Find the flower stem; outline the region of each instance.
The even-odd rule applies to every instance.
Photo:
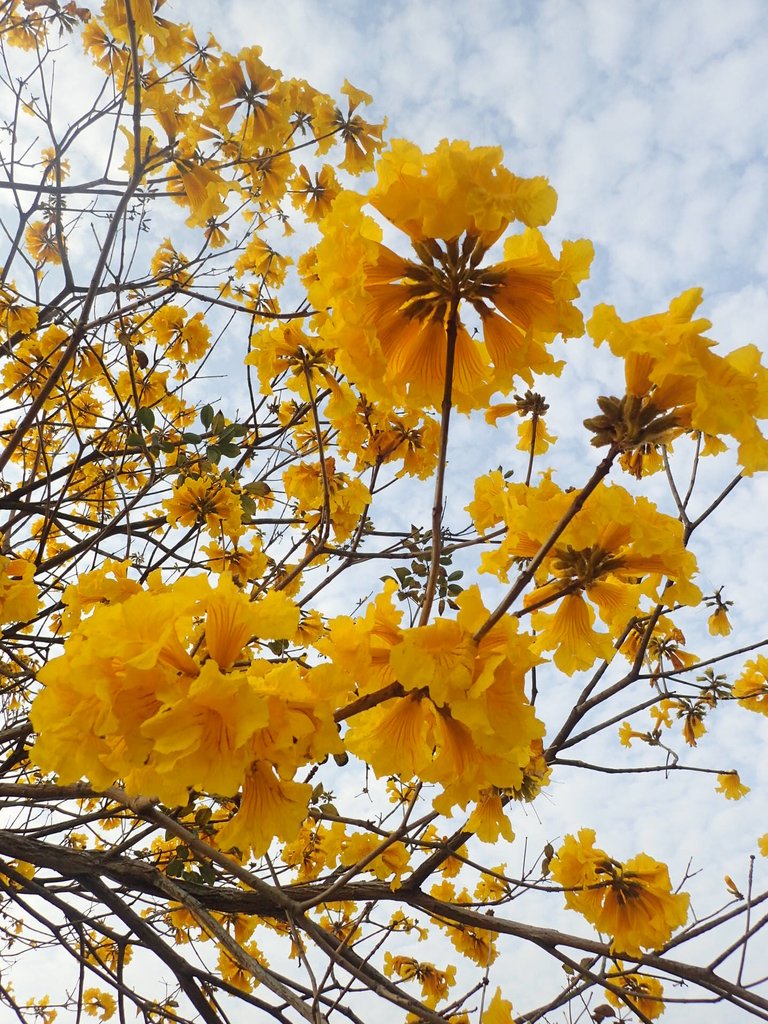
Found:
[[[458,298],[453,298],[446,327],[447,345],[444,388],[441,407],[441,425],[438,461],[432,515],[432,537],[430,565],[419,622],[420,627],[426,625],[429,619],[436,590],[442,551],[442,520],[450,415],[452,404],[452,386],[458,325]]]

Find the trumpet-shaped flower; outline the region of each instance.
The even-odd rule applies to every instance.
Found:
[[[717,343],[703,335],[712,325],[704,318],[692,319],[702,300],[702,289],[689,289],[671,302],[668,311],[625,323],[611,306],[597,306],[587,328],[596,345],[607,342],[612,352],[625,361],[627,393],[638,401],[632,406],[634,425],[627,443],[633,448],[645,442],[665,443],[676,434],[692,429],[715,438],[728,435],[738,443],[738,459],[746,476],[768,467],[768,443],[756,421],[768,418],[768,369],[762,365],[758,348],[749,344],[722,357],[714,351]],[[593,443],[600,445],[621,439],[620,434],[632,425],[627,422],[627,406],[614,409],[618,421],[612,426],[610,410],[604,409],[606,416],[587,422],[598,433]]]
[[[754,660],[746,662],[743,671],[733,686],[733,694],[738,700],[741,706],[753,711],[768,715],[768,658],[759,654]]]
[[[673,893],[667,867],[642,853],[623,864],[595,847],[595,831],[583,828],[576,837],[568,835],[551,863],[552,878],[563,886],[566,906],[579,912],[600,931],[611,936],[611,949],[639,957],[643,950],[658,950],[667,942],[675,930],[686,923],[690,896],[685,893]]]
[[[532,373],[559,373],[562,364],[556,363],[546,347],[555,335],[576,336],[583,333],[583,321],[572,303],[578,295],[577,283],[586,276],[593,251],[589,242],[566,243],[560,258],[554,256],[536,227],[549,221],[557,197],[544,178],[520,179],[502,166],[500,148],[472,149],[464,142],[441,143],[433,154],[424,155],[414,146],[399,139],[378,163],[378,180],[365,199],[342,193],[321,227],[324,238],[317,247],[312,276],[306,279],[310,297],[316,309],[330,310],[318,322],[322,335],[337,348],[336,359],[343,370],[374,398],[396,395],[417,406],[440,406],[447,375],[449,338],[453,349],[452,390],[459,409],[483,407],[494,389],[509,390],[518,377],[532,383]],[[379,226],[361,210],[365,201],[406,236],[411,251],[404,257],[382,244]],[[484,264],[489,250],[515,219],[529,226],[527,232],[507,239],[502,262]],[[481,319],[482,343],[474,342],[461,317],[468,311]]]

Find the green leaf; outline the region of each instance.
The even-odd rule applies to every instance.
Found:
[[[144,444],[143,436],[134,432],[127,434],[126,443],[129,448],[142,448]]]
[[[271,489],[265,481],[255,480],[257,481],[252,481],[244,486],[244,489],[247,493],[256,497],[266,497],[271,494]]]
[[[198,825],[203,826],[208,824],[212,817],[212,809],[208,806],[200,806],[195,813],[195,820]]]
[[[202,435],[192,432],[187,431],[182,433],[181,439],[184,443],[195,444],[200,443],[203,439]]]
[[[214,411],[212,405],[204,405],[200,412],[200,419],[203,425],[206,429],[210,429],[212,423],[214,418]]]
[[[136,419],[139,425],[143,427],[147,430],[152,430],[155,425],[155,416],[153,410],[148,407],[142,407],[137,410]]]
[[[216,871],[210,863],[204,862],[199,865],[198,872],[204,884],[209,885],[213,885],[217,879]]]
[[[244,494],[240,496],[240,501],[241,507],[245,516],[251,517],[255,515],[257,511],[257,507],[255,501],[247,495]]]
[[[222,456],[228,458],[235,458],[240,456],[241,450],[238,445],[225,442],[219,442],[217,446]]]
[[[217,466],[221,458],[221,453],[216,445],[210,445],[207,447],[206,456],[208,461]]]

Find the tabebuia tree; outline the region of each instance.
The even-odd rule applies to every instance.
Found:
[[[428,153],[365,118],[371,97],[345,82],[338,100],[269,66],[258,45],[230,55],[149,0],[106,0],[100,10],[54,0],[6,0],[0,5],[2,45],[0,587],[1,636],[0,1000],[3,1021],[284,1022],[449,1022],[698,1020],[704,1004],[719,1004],[720,1019],[768,1018],[763,937],[767,891],[759,858],[745,880],[699,884],[710,804],[748,792],[732,765],[707,757],[707,730],[726,706],[738,704],[747,730],[768,712],[768,656],[730,643],[726,581],[711,581],[697,563],[696,529],[716,516],[734,536],[738,509],[728,498],[740,479],[768,468],[768,374],[752,344],[722,355],[692,287],[664,310],[629,322],[604,303],[585,315],[576,304],[594,252],[587,239],[549,245],[556,194],[546,179],[517,177],[496,148],[446,140]],[[690,770],[701,835],[663,823],[655,850],[601,839],[607,811],[640,784],[663,820],[666,778]],[[548,396],[572,356],[590,350],[613,390],[595,393],[586,423],[560,410],[558,440],[547,429]],[[548,821],[551,791],[576,774],[595,799],[575,801],[573,821],[540,843],[530,825]],[[682,874],[664,862],[689,846],[696,862]],[[754,851],[768,853],[768,840],[755,820]]]

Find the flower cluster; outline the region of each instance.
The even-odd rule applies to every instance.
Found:
[[[702,290],[694,287],[672,301],[667,311],[624,323],[611,306],[599,305],[586,326],[597,346],[606,341],[613,354],[624,360],[627,398],[603,409],[604,415],[586,423],[596,434],[593,443],[599,445],[619,441],[627,449],[645,448],[645,455],[651,457],[656,446],[685,431],[698,431],[711,438],[732,437],[738,444],[738,460],[746,475],[768,468],[768,445],[755,420],[768,418],[768,369],[761,364],[759,348],[748,344],[722,357],[713,351],[717,343],[703,335],[712,325],[704,318],[692,319],[702,300]],[[640,475],[644,468],[635,463],[626,465]],[[650,469],[659,468],[659,462],[650,459]]]
[[[535,373],[558,373],[562,367],[546,348],[556,335],[575,336],[583,334],[583,318],[572,303],[589,268],[593,250],[589,242],[566,243],[559,258],[552,253],[537,228],[552,218],[557,196],[544,178],[521,179],[503,167],[500,148],[472,148],[463,142],[442,142],[432,155],[398,139],[377,164],[378,180],[366,197],[342,191],[321,226],[323,238],[305,264],[305,284],[314,309],[325,311],[315,318],[319,335],[335,350],[336,364],[372,398],[392,401],[393,396],[412,407],[441,406],[451,345],[453,399],[459,409],[483,408],[494,390],[509,391],[519,378],[531,384]],[[366,205],[405,235],[411,251],[403,257],[382,243],[383,232],[374,218],[363,210]],[[506,238],[502,262],[484,264],[486,254],[515,220],[527,226],[523,233]],[[482,342],[473,341],[464,318],[468,312],[480,320]]]
[[[87,777],[96,788],[107,788],[120,778],[129,793],[151,795],[170,805],[185,805],[190,787],[227,798],[242,789],[239,812],[218,834],[219,845],[264,853],[274,836],[293,840],[305,816],[311,787],[292,781],[298,766],[341,750],[331,708],[314,686],[311,673],[294,662],[279,664],[253,654],[265,641],[293,639],[299,626],[299,611],[289,597],[274,591],[253,603],[224,575],[213,590],[205,577],[188,577],[168,587],[155,580],[149,590],[114,592],[115,604],[101,604],[75,628],[66,643],[63,656],[48,663],[38,676],[44,687],[32,706],[31,717],[38,736],[32,755],[40,769],[57,772],[64,783]]]
[[[612,950],[632,956],[641,956],[643,950],[657,950],[663,947],[675,930],[687,923],[689,894],[672,892],[667,866],[642,853],[623,863],[613,859],[602,850],[595,847],[595,831],[581,828],[577,837],[569,834],[549,865],[553,879],[562,886],[567,907],[580,913],[601,932],[610,936]]]
[[[621,636],[634,616],[640,614],[641,599],[659,600],[696,604],[702,595],[691,580],[696,571],[696,557],[685,549],[681,523],[659,512],[649,499],[635,497],[618,485],[600,485],[590,497],[586,507],[576,513],[543,559],[535,575],[535,587],[526,595],[525,604],[537,633],[534,649],[539,652],[554,650],[554,664],[568,674],[590,667],[597,659],[611,659],[615,640]],[[536,487],[507,482],[498,470],[476,481],[474,501],[467,507],[478,530],[484,532],[502,522],[507,530],[499,547],[482,555],[481,571],[489,572],[506,581],[514,564],[537,555],[578,494],[560,489],[547,474]],[[608,630],[599,633],[593,626],[598,615]],[[557,601],[554,613],[542,610]],[[664,581],[674,581],[674,586],[665,587]]]
[[[0,555],[0,625],[15,622],[23,623],[33,618],[41,607],[38,588],[33,579],[35,568],[33,563],[21,558],[11,558]]]
[[[518,632],[514,618],[504,618],[477,643],[472,637],[489,616],[475,587],[458,597],[459,613],[455,620],[439,619],[430,625],[406,629],[400,626],[401,615],[392,605],[394,584],[390,582],[362,619],[338,618],[331,622],[328,637],[319,645],[337,669],[346,674],[362,697],[397,683],[398,694],[354,716],[345,737],[345,747],[365,760],[378,776],[397,775],[404,779],[417,778],[442,787],[433,805],[444,814],[471,801],[491,802],[485,813],[495,815],[497,836],[503,812],[498,792],[485,793],[489,789],[520,791],[544,730],[524,692],[525,673],[539,660],[530,650],[531,636]]]

